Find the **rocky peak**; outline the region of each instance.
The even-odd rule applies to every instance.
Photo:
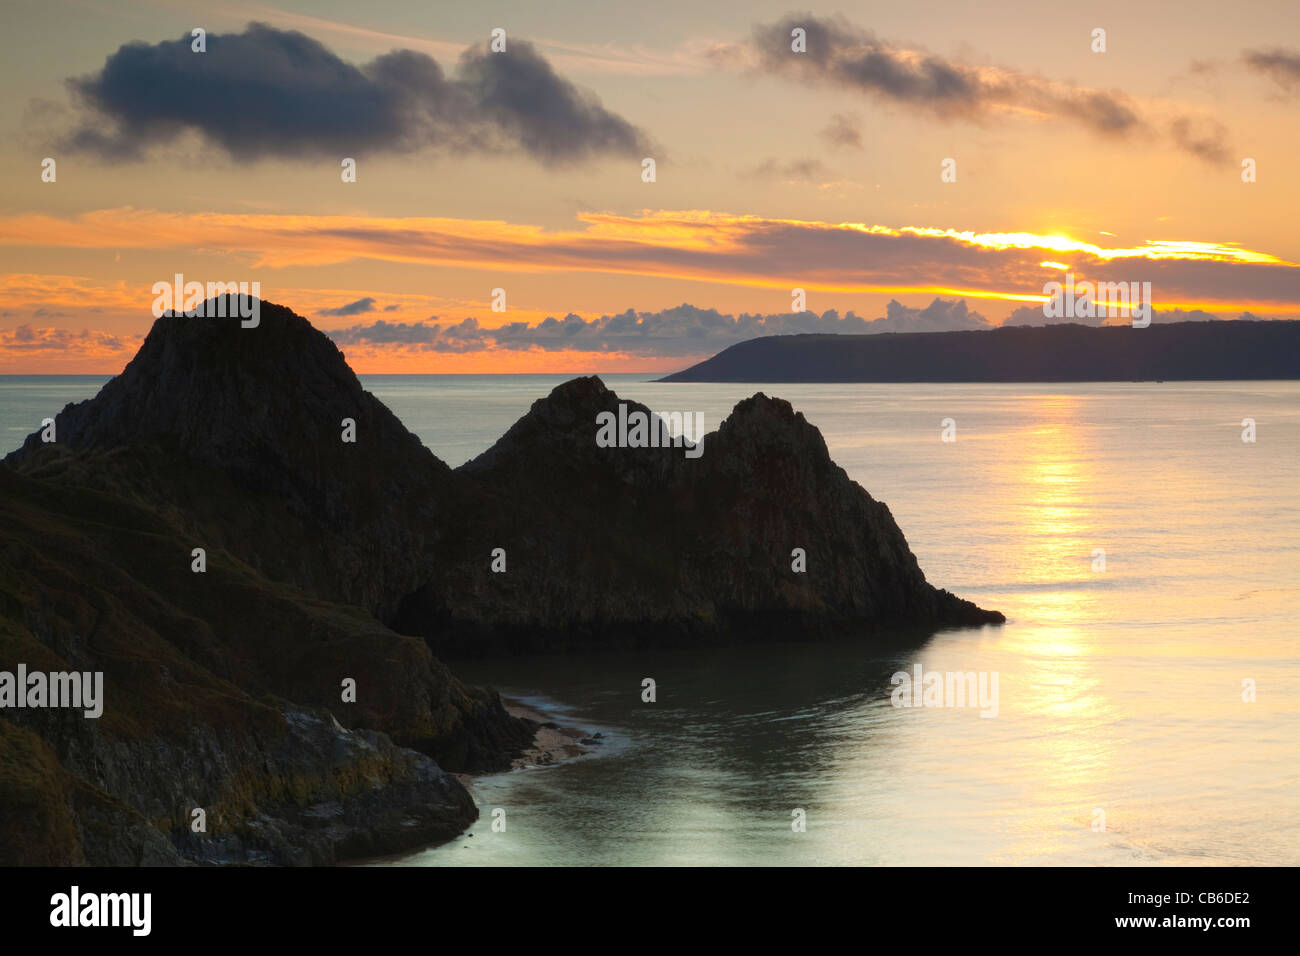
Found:
[[[257,485],[268,486],[312,507],[330,502],[341,484],[364,479],[382,469],[386,460],[418,456],[433,470],[447,470],[385,407],[364,390],[333,341],[284,306],[261,301],[259,325],[245,329],[239,317],[189,317],[169,312],[156,320],[137,355],[94,399],[68,406],[56,417],[57,443],[75,451],[152,442]],[[40,447],[40,437],[33,434],[13,457],[25,457]],[[356,422],[356,443],[343,442],[344,418]],[[214,299],[205,304],[204,314],[234,313]]]
[[[624,484],[659,487],[678,479],[684,455],[682,447],[602,447],[598,442],[598,415],[609,414],[615,422],[638,413],[654,424],[660,420],[648,406],[617,396],[595,375],[565,381],[535,403],[488,451],[461,466],[462,473],[501,489],[529,487],[534,495],[540,484],[558,491],[604,478]]]

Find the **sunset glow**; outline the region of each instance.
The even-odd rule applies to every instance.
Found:
[[[282,132],[264,135],[246,116],[219,123],[200,113],[146,117],[123,65],[133,42],[174,51],[130,69],[174,71],[145,82],[186,94],[189,66],[202,63],[224,77],[227,61],[165,45],[190,29],[190,13],[158,14],[146,36],[124,8],[97,12],[73,48],[24,67],[11,63],[6,167],[16,171],[0,192],[0,371],[117,370],[151,325],[152,284],[179,273],[207,281],[257,281],[265,298],[291,306],[340,339],[362,371],[658,370],[684,366],[732,343],[744,316],[788,316],[802,289],[807,313],[834,331],[836,318],[887,319],[889,330],[979,328],[1031,321],[1056,273],[1080,282],[1150,282],[1155,306],[1167,319],[1293,318],[1300,314],[1300,242],[1285,224],[1296,201],[1276,158],[1300,153],[1295,124],[1275,121],[1285,104],[1260,94],[1268,75],[1224,72],[1216,99],[1185,83],[1176,101],[1153,77],[1185,70],[1196,50],[1131,67],[1124,58],[1098,58],[1085,47],[1041,52],[1017,26],[991,27],[967,13],[922,25],[899,11],[867,24],[848,12],[829,60],[776,60],[764,37],[719,14],[685,33],[663,23],[629,46],[586,27],[577,9],[520,15],[534,66],[573,83],[569,132],[496,125],[488,109],[446,126],[417,110],[405,134],[346,128],[342,105],[321,129],[297,128],[290,74],[239,108]],[[413,14],[380,20],[263,7],[257,34],[236,7],[210,17],[209,34],[269,45],[303,35],[335,72],[300,77],[308,90],[402,48],[445,71],[485,50],[476,19],[449,11],[437,29]],[[835,64],[859,47],[888,58],[901,74],[924,74],[942,56],[967,99],[906,101],[903,91],[856,85]],[[230,103],[263,79],[234,71]],[[1236,26],[1200,56],[1250,37]],[[58,111],[32,111],[25,103],[63,100]],[[780,128],[741,117],[781,115]],[[1249,153],[1239,144],[1241,128],[1253,130]],[[687,313],[711,329],[687,330]],[[714,116],[737,118],[723,133]]]

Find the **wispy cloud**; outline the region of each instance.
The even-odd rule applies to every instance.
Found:
[[[790,160],[781,160],[774,158],[769,158],[747,171],[747,175],[755,178],[786,182],[824,182],[833,175],[823,162],[815,158],[806,158]]]
[[[1202,307],[1212,303],[1300,305],[1300,267],[1274,255],[1235,244],[1196,240],[1152,239],[1137,245],[1107,247],[1065,236],[1018,232],[992,233],[946,228],[782,219],[707,211],[648,211],[632,216],[596,212],[579,215],[580,229],[550,231],[534,225],[487,220],[238,214],[184,214],[125,208],[97,211],[70,218],[33,214],[0,217],[0,245],[122,249],[189,249],[200,235],[205,249],[242,256],[246,272],[294,266],[328,266],[359,259],[521,274],[556,271],[634,275],[785,290],[797,287],[832,292],[1041,301],[1043,284],[1062,266],[1091,281],[1151,281],[1162,306]]]
[[[1270,50],[1256,50],[1246,51],[1243,55],[1244,62],[1253,70],[1266,74],[1285,90],[1294,93],[1300,92],[1300,51],[1275,48]]]
[[[24,323],[14,327],[0,329],[0,374],[75,374],[118,370],[135,354],[144,338],[138,335],[128,335],[97,329],[54,327]]]
[[[530,39],[553,65],[570,73],[589,75],[607,74],[640,76],[696,74],[709,69],[705,53],[710,44],[705,39],[693,39],[672,50],[651,49],[642,45],[616,42],[585,43],[569,39],[535,36]],[[416,50],[443,59],[456,59],[472,44],[424,36],[411,32],[396,33],[362,26],[341,20],[286,10],[262,4],[234,2],[222,5],[218,12],[208,4],[200,2],[191,6],[208,16],[225,14],[227,20],[240,23],[254,21],[325,37],[349,48],[381,53],[396,49]]]
[[[921,50],[896,45],[840,16],[826,17],[790,13],[776,22],[754,26],[752,43],[718,48],[713,61],[724,65],[781,74],[805,83],[834,86],[929,114],[945,121],[983,121],[1020,115],[1078,125],[1092,133],[1115,139],[1163,130],[1174,145],[1210,162],[1223,162],[1228,155],[1221,127],[1214,129],[1215,140],[1190,132],[1188,126],[1198,121],[1185,115],[1164,119],[1145,115],[1140,105],[1120,90],[1087,88],[1008,68],[968,64]],[[803,29],[807,48],[801,53],[792,49],[792,32]],[[850,126],[838,122],[829,133],[851,143]]]
[[[23,324],[11,329],[0,328],[0,348],[11,351],[39,351],[72,349],[102,353],[118,353],[139,345],[139,339],[126,337],[100,330],[58,328],[54,327],[34,327],[29,324]]]
[[[827,125],[820,133],[823,140],[833,148],[855,149],[859,150],[863,149],[861,126],[861,119],[856,114],[844,113],[837,113],[832,115]]]

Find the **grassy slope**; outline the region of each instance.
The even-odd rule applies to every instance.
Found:
[[[219,549],[209,549],[206,574],[191,572],[191,539],[176,523],[144,506],[131,486],[114,495],[69,483],[34,480],[0,466],[0,667],[11,670],[21,661],[33,670],[103,670],[106,708],[97,722],[65,711],[6,711],[0,718],[0,842],[6,862],[96,862],[113,842],[93,844],[87,835],[105,822],[117,833],[129,832],[146,819],[157,832],[183,842],[188,806],[201,806],[251,846],[258,841],[251,823],[264,814],[290,814],[324,800],[344,801],[368,793],[377,781],[405,784],[424,772],[409,752],[383,747],[365,756],[327,754],[315,760],[296,745],[285,715],[295,705],[327,709],[343,727],[374,729],[454,764],[469,761],[476,745],[470,726],[495,703],[491,695],[462,686],[431,654],[423,641],[395,634],[359,609],[327,603],[268,580]],[[448,837],[474,816],[467,798],[449,804]],[[139,836],[130,843],[148,860],[168,849]],[[339,684],[345,676],[357,680],[358,703],[342,703]]]

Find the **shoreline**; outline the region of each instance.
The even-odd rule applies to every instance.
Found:
[[[511,716],[529,721],[535,725],[532,744],[513,758],[508,769],[474,773],[456,772],[451,774],[479,806],[474,786],[480,779],[506,775],[525,770],[552,767],[596,753],[608,739],[603,732],[593,732],[582,727],[561,725],[545,710],[520,700],[501,695],[502,705]],[[481,816],[470,822],[461,834],[436,843],[416,846],[395,853],[337,861],[337,866],[391,866],[428,852],[453,845],[467,836],[473,836],[473,829],[485,822]]]
[[[491,771],[478,773],[459,773],[453,774],[466,790],[472,791],[475,781],[482,777],[553,766],[594,753],[605,742],[604,734],[575,726],[567,726],[557,723],[551,714],[520,700],[501,696],[502,703],[507,713],[514,717],[527,720],[536,725],[532,744],[512,759],[508,770]]]

